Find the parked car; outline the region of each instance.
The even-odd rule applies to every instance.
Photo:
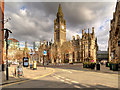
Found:
[[[20,63],[16,62],[12,62],[13,65],[18,65]]]

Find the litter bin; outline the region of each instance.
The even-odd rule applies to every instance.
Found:
[[[109,62],[106,62],[106,67],[109,67]]]
[[[37,65],[36,61],[33,61],[33,70],[37,70]]]
[[[100,70],[100,64],[96,64],[96,70]]]
[[[18,77],[23,75],[23,70],[22,66],[18,66],[17,69],[17,75]]]
[[[113,71],[118,71],[118,64],[113,64]]]
[[[110,63],[110,70],[113,70],[113,65],[114,64]]]

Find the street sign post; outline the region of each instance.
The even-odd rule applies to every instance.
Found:
[[[47,56],[45,55],[47,55],[47,51],[45,50],[43,51],[43,55]]]
[[[43,65],[45,65],[46,59],[45,55],[46,56],[47,55],[47,51],[45,49],[43,52]],[[46,69],[45,66],[44,68]]]

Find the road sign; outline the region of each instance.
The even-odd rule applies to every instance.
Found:
[[[45,49],[43,52],[43,55],[47,55],[47,51]]]

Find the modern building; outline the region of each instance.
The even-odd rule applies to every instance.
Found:
[[[8,38],[8,46],[9,44],[8,49],[8,60],[17,61],[18,60],[22,61],[23,57],[29,57],[30,58],[29,52],[31,51],[28,49],[27,42],[23,42],[26,43],[23,45],[25,46],[21,48],[20,45],[19,41],[14,38],[10,38],[9,40]],[[4,61],[6,58],[6,43],[4,40]]]
[[[111,21],[111,28],[109,32],[109,61],[114,61],[115,62],[120,61],[120,2],[119,0],[116,4],[115,12],[113,14],[113,19]]]
[[[78,35],[77,34],[77,38],[76,40],[74,35],[73,38],[73,40],[67,41],[66,38],[66,19],[65,21],[64,16],[62,10],[61,5],[60,3],[59,6],[58,11],[56,17],[57,17],[54,21],[54,44],[51,40],[48,45],[48,41],[45,45],[45,40],[42,45],[40,41],[40,47],[38,51],[39,51],[39,56],[40,60],[43,60],[44,62],[44,57],[47,59],[45,60],[50,60],[50,62],[55,63],[65,63],[82,62],[87,61],[94,60],[95,63],[96,61],[96,55],[98,47],[97,44],[97,38],[95,38],[95,34],[94,27],[92,29],[92,33],[89,32],[89,28],[87,33],[83,28],[82,32],[82,38]],[[47,56],[45,56],[43,55],[43,51],[46,50],[47,52]]]
[[[9,38],[11,39],[8,39],[8,60],[14,60],[16,56],[17,52],[19,49],[19,41],[13,38]],[[6,41],[4,41],[4,61],[6,58]]]

